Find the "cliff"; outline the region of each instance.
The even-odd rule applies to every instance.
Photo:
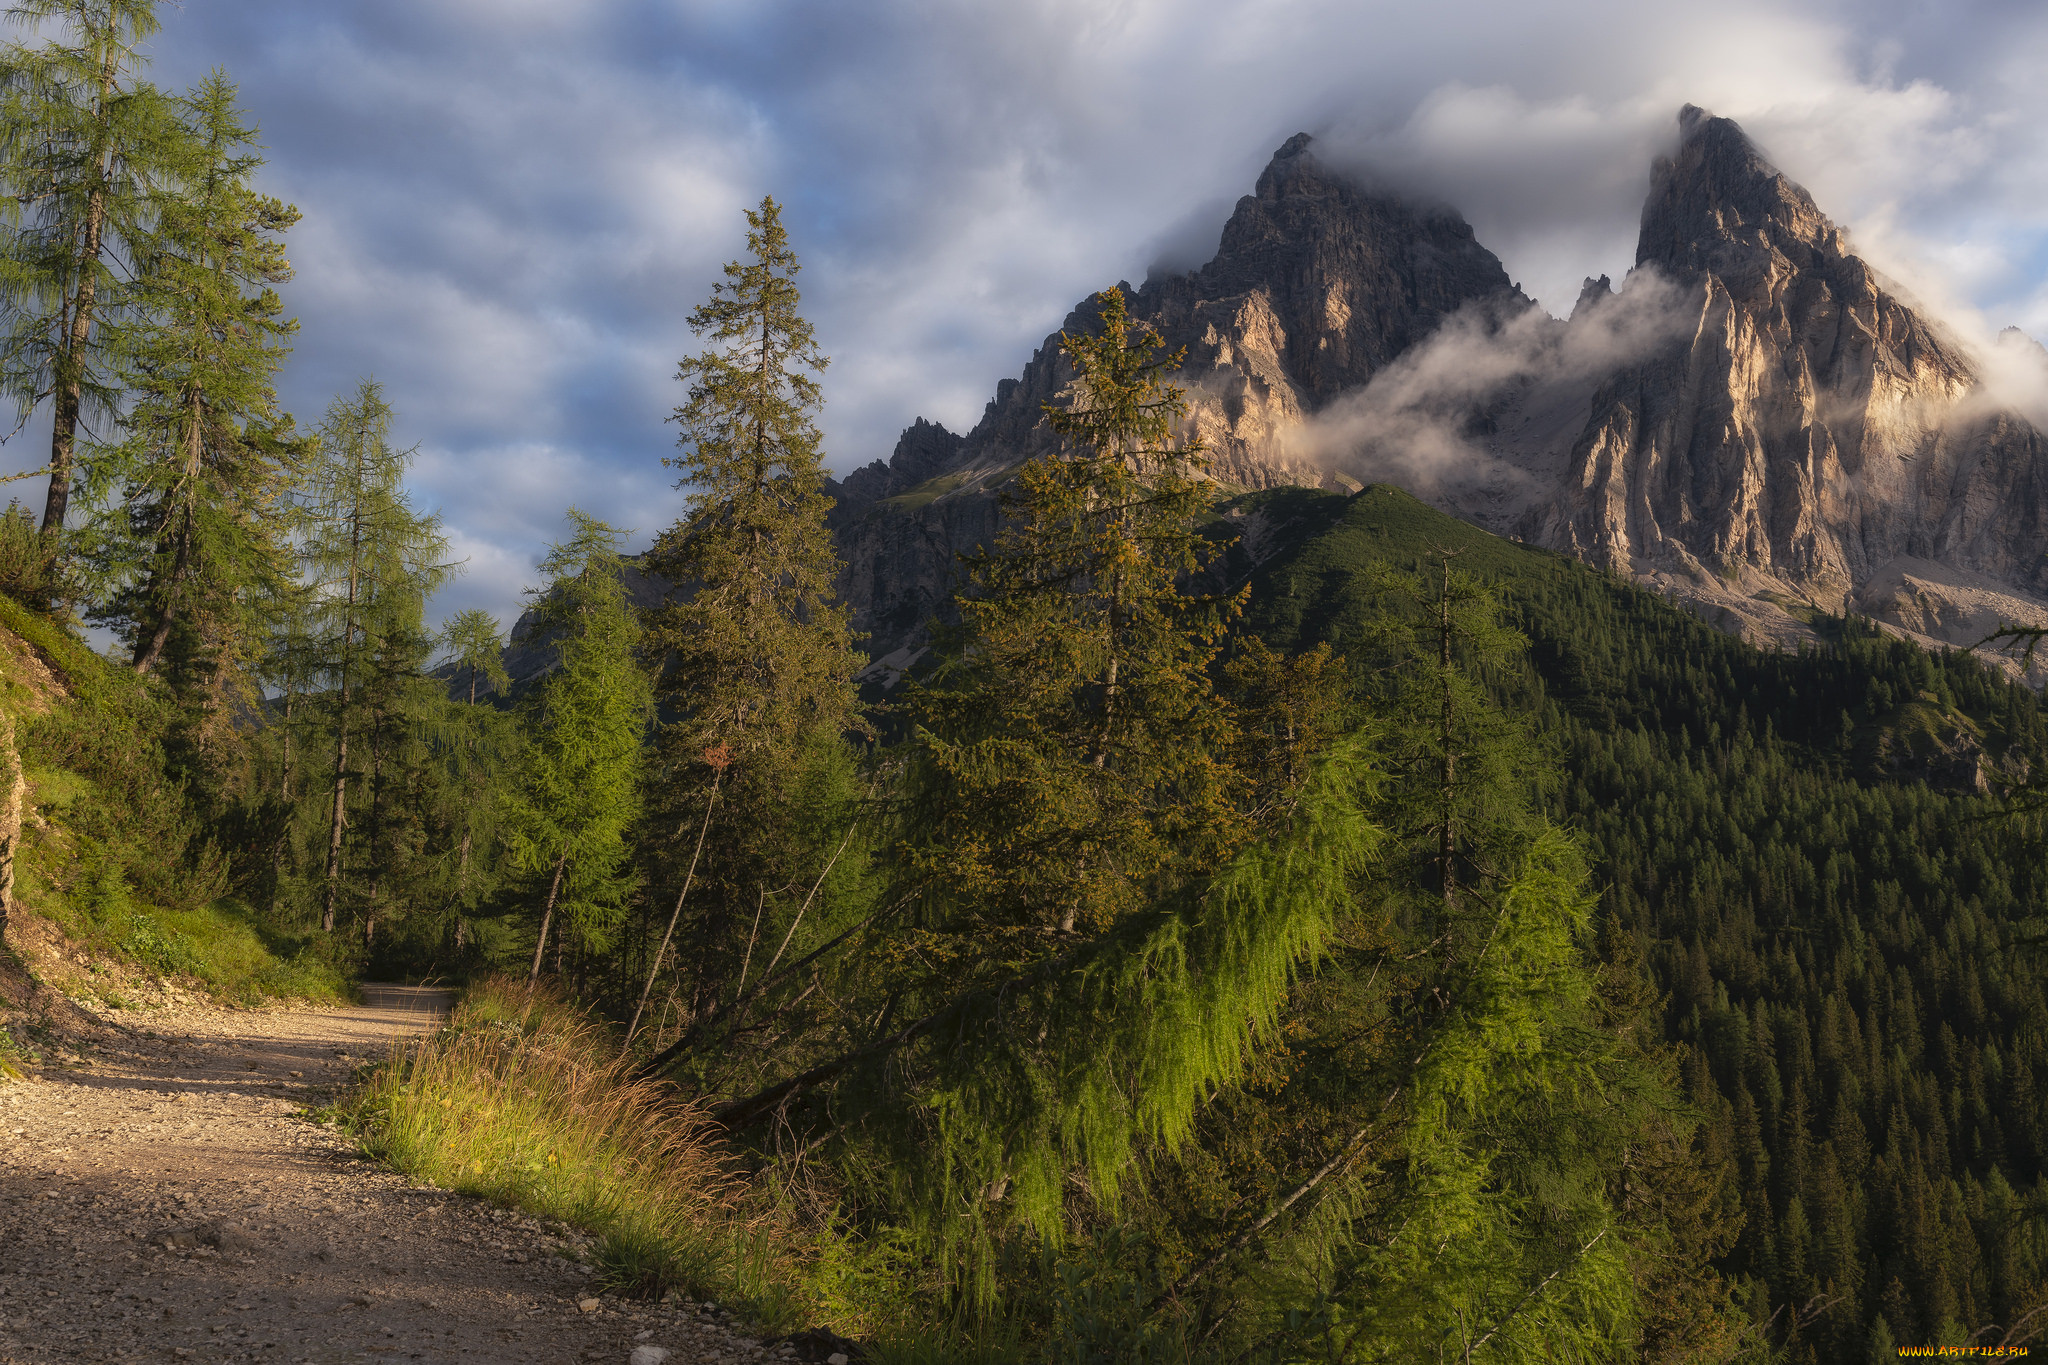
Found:
[[[2048,449],[2035,427],[1990,399],[1974,358],[1909,305],[1860,257],[1804,190],[1777,171],[1734,123],[1688,106],[1675,153],[1657,162],[1639,236],[1637,267],[1675,285],[1676,322],[1661,345],[1619,367],[1595,391],[1554,500],[1534,529],[1542,541],[1740,621],[1755,635],[1798,633],[1786,606],[1862,611],[1909,633],[1948,643],[1973,644],[2004,618],[2048,621],[2048,520]]]

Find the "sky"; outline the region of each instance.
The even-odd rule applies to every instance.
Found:
[[[1627,271],[1649,168],[1687,101],[1737,119],[1878,266],[1970,338],[2013,324],[2048,339],[2048,7],[1962,0],[1683,4],[1622,0],[1178,0],[189,0],[164,2],[152,77],[182,87],[219,65],[236,81],[268,152],[260,184],[304,212],[288,243],[298,276],[283,292],[303,326],[281,392],[303,425],[366,375],[386,385],[420,505],[440,508],[464,574],[434,602],[434,616],[480,605],[510,623],[570,503],[630,529],[637,550],[682,509],[669,472],[677,358],[698,349],[684,319],[744,247],[744,209],[773,194],[803,263],[804,308],[833,362],[824,377],[827,464],[840,474],[888,454],[898,430],[921,415],[963,431],[1079,298],[1106,284],[1205,261],[1232,206],[1280,143],[1298,130],[1414,194],[1456,207],[1529,294],[1567,313],[1585,276]]]

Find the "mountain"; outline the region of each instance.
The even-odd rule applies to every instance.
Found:
[[[1186,364],[1173,380],[1187,388],[1189,427],[1209,446],[1215,478],[1242,489],[1295,485],[1356,489],[1357,481],[1296,446],[1295,438],[1316,415],[1468,309],[1522,311],[1533,307],[1460,217],[1445,209],[1413,205],[1324,164],[1302,133],[1283,144],[1224,226],[1215,258],[1193,273],[1156,276],[1137,289],[1123,284],[1133,316],[1155,326],[1171,349],[1186,349]],[[991,541],[999,521],[997,491],[1020,463],[1056,445],[1042,412],[1074,378],[1054,334],[1047,337],[1019,378],[1002,380],[978,424],[962,437],[921,419],[905,431],[890,459],[855,471],[836,487],[833,523],[848,566],[845,585],[856,628],[867,631],[877,680],[890,681],[922,649],[925,622],[946,609],[959,553]],[[1061,325],[1068,333],[1088,327],[1093,311],[1085,301]]]
[[[1860,257],[1804,190],[1773,168],[1734,122],[1686,107],[1676,153],[1656,163],[1642,222],[1636,266],[1675,287],[1677,320],[1664,341],[1601,383],[1570,451],[1562,486],[1535,531],[1543,542],[1733,616],[1765,635],[1787,633],[1786,606],[1858,611],[1911,633],[1958,645],[1980,639],[2005,618],[2048,625],[2048,442],[2027,420],[1990,399],[1979,365],[1956,340],[1914,310]]]
[[[1634,269],[1618,288],[1590,279],[1569,319],[1554,319],[1524,296],[1454,211],[1411,203],[1320,157],[1307,134],[1287,140],[1225,224],[1215,259],[1190,274],[1156,276],[1130,293],[1133,311],[1185,353],[1190,428],[1210,446],[1216,478],[1239,489],[1397,484],[1464,519],[1625,575],[1754,640],[1811,640],[1814,613],[1860,612],[1923,644],[1973,645],[2004,621],[2048,625],[2048,439],[1995,394],[1984,363],[1862,260],[1806,191],[1778,172],[1734,122],[1687,106],[1673,153],[1654,164]],[[1053,447],[1042,411],[1072,379],[1052,335],[963,437],[921,419],[905,432],[890,460],[856,471],[834,490],[848,597],[884,684],[917,657],[928,620],[946,609],[959,553],[990,542],[999,524],[998,491],[1018,463]],[[2041,349],[2016,334],[2002,341],[2048,378]],[[1087,326],[1085,301],[1062,330]]]

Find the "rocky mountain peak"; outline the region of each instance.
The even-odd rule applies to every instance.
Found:
[[[1710,273],[1738,279],[1755,271],[1763,258],[1775,256],[1802,267],[1840,259],[1847,251],[1840,234],[1805,190],[1778,171],[1735,122],[1689,104],[1679,114],[1680,137],[1676,151],[1653,164],[1651,190],[1644,207],[1636,264],[1651,264],[1678,275]]]

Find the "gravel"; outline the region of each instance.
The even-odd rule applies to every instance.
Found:
[[[0,1083],[0,1364],[154,1361],[364,1362],[369,1361],[611,1362],[635,1365],[789,1361],[793,1351],[744,1336],[707,1307],[622,1300],[597,1291],[583,1235],[410,1181],[359,1157],[348,1142],[305,1114],[420,1023],[420,1016],[373,1008],[232,1011],[182,1003],[75,1030],[20,1082]]]

